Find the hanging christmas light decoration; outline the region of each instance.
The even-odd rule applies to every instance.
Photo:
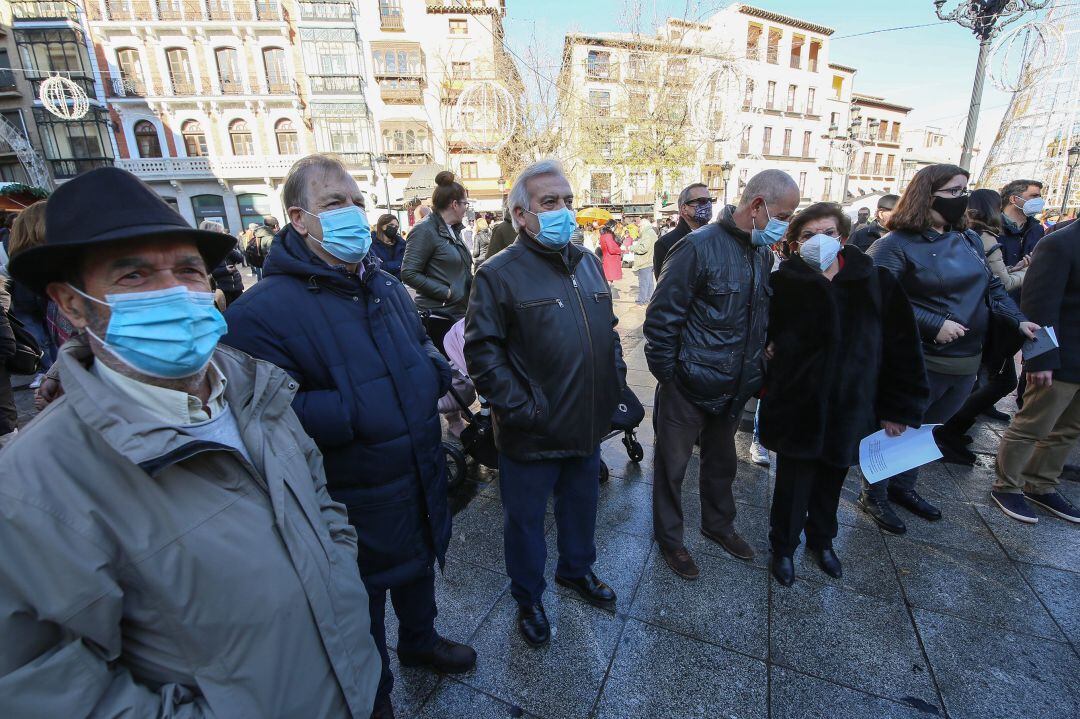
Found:
[[[992,48],[989,64],[989,77],[995,86],[1004,92],[1018,92],[1036,82],[1062,62],[1066,46],[1061,30],[1058,26],[1040,21],[1033,21],[1018,26],[1000,37]]]
[[[451,126],[457,141],[468,149],[479,152],[497,151],[509,140],[517,126],[517,113],[516,104],[510,92],[498,82],[483,79],[465,88],[458,97],[451,115]]]
[[[734,61],[723,61],[701,81],[689,96],[689,122],[699,140],[710,142],[727,142],[738,136],[746,124],[742,107],[742,98],[745,91],[746,77],[740,66]]]
[[[53,75],[42,81],[39,91],[39,98],[44,108],[52,114],[66,120],[76,120],[85,116],[89,108],[89,99],[83,88],[68,77]]]

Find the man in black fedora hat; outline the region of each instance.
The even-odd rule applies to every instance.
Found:
[[[135,176],[115,168],[101,168],[77,177],[58,188],[46,205],[46,242],[15,257],[9,266],[12,275],[54,301],[87,341],[65,345],[57,362],[64,392],[0,453],[0,648],[0,716],[308,716],[368,718],[374,702],[380,662],[368,626],[367,596],[356,566],[356,535],[328,494],[320,454],[290,408],[298,384],[278,368],[217,344],[226,327],[209,293],[208,273],[234,244],[228,235],[194,230]]]

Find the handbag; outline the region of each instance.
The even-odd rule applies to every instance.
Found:
[[[16,348],[14,354],[5,360],[5,367],[10,373],[26,375],[34,374],[38,371],[44,354],[34,336],[26,329],[25,325],[6,309],[5,314],[14,336]]]
[[[1018,332],[1012,319],[994,313],[990,302],[989,290],[983,295],[988,311],[988,323],[983,345],[982,364],[994,372],[1000,372],[1006,362],[1011,362],[1016,353],[1021,349],[1025,338]],[[968,229],[963,235],[981,252],[981,239]],[[990,280],[994,279],[993,273],[984,262],[984,267]]]

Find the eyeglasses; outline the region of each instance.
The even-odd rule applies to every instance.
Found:
[[[954,187],[952,188],[946,188],[936,191],[936,194],[940,194],[955,198],[968,196],[970,193],[966,187]]]
[[[703,207],[708,205],[712,205],[714,201],[712,198],[706,197],[704,198],[699,198],[686,201],[684,204],[690,206],[699,207]]]

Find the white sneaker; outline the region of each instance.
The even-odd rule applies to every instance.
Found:
[[[770,466],[771,463],[769,451],[756,441],[753,441],[750,447],[750,453],[752,462],[757,465],[766,467]]]
[[[28,387],[31,389],[38,389],[41,385],[45,378],[45,373],[38,373]]]

